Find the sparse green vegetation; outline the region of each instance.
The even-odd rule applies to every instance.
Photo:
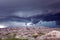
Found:
[[[0,40],[2,40],[1,37]]]
[[[19,39],[22,40],[29,40],[27,39]]]
[[[18,40],[20,39],[12,38],[9,38],[7,39],[4,40]]]
[[[0,39],[3,40],[27,40],[29,39],[24,39],[12,38],[8,38],[6,39]]]

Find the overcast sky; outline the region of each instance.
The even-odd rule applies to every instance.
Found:
[[[25,17],[39,14],[46,14],[51,12],[55,12],[53,13],[58,12],[60,11],[60,0],[0,0],[0,16],[4,16],[15,15],[23,17],[24,16]]]
[[[16,16],[23,17],[27,17],[37,15],[42,15],[49,14],[53,14],[53,15],[59,12],[60,12],[60,0],[0,0],[0,19],[3,18],[10,16]],[[44,23],[44,22],[43,21],[43,23]]]

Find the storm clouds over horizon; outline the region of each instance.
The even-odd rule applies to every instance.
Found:
[[[40,18],[39,17],[37,18],[37,15],[41,16],[41,15],[44,16],[44,18],[41,17],[42,20],[46,21],[46,22],[42,22],[43,25],[48,24],[50,26],[48,23],[50,23],[52,25],[53,22],[56,24],[53,24],[55,26],[55,25],[60,25],[60,19],[58,19],[60,16],[57,15],[56,17],[55,14],[58,14],[59,13],[60,14],[60,0],[0,0],[0,22],[1,20],[4,20],[1,22],[3,24],[7,23],[7,24],[9,23],[9,24],[12,24],[13,25],[13,24],[16,25],[16,23],[20,24],[20,23],[14,21],[12,23],[9,21],[9,22],[6,22],[6,20],[9,20],[8,18],[9,18],[9,15],[11,17],[12,16],[22,17],[22,18],[25,18],[28,19],[27,17],[30,17],[29,23],[31,22],[31,19],[32,17],[35,19],[32,19],[32,20],[37,20],[37,22],[36,25],[41,25],[41,24],[38,24],[40,22]],[[47,20],[49,20],[49,22],[48,23],[46,23],[47,22]],[[33,24],[36,21],[32,22]],[[52,17],[50,16],[49,15],[52,15]],[[52,17],[53,17],[53,19],[51,20]],[[15,21],[16,19],[13,18]],[[17,20],[19,19],[20,20],[19,18],[17,18]],[[46,18],[49,17],[48,19]],[[36,16],[36,18],[34,16]],[[39,20],[37,20],[39,18]],[[48,16],[45,15],[48,15]],[[57,17],[57,16],[59,16]],[[49,18],[51,18],[49,19]],[[46,17],[45,16],[46,16]],[[54,16],[54,17],[53,16]],[[55,18],[55,19],[54,18]],[[11,19],[10,20],[11,20]],[[24,20],[25,20],[25,19]],[[53,20],[54,19],[54,20]],[[57,19],[57,20],[56,19]],[[55,21],[55,22],[54,22]],[[45,23],[45,24],[44,24]]]

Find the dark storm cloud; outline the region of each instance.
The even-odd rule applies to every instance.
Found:
[[[11,23],[11,27],[12,25],[18,25],[19,24],[19,26],[21,21],[20,20],[21,20],[21,17],[22,17],[22,21],[25,21],[25,18],[30,22],[32,22],[34,24],[38,23],[38,22],[40,22],[40,20],[46,21],[46,22],[42,22],[44,24],[45,23],[46,24],[46,22],[51,24],[52,23],[52,21],[56,21],[58,25],[60,22],[58,22],[60,19],[59,18],[60,16],[57,15],[56,17],[56,15],[58,12],[60,12],[60,0],[0,0],[0,21],[2,19],[3,22],[0,23],[1,24],[1,23],[5,25],[9,25],[10,26]],[[25,24],[25,22],[22,23],[22,25]],[[11,20],[15,20],[15,21],[12,22]],[[50,22],[47,22],[47,21],[50,21]],[[55,22],[53,22],[54,24]],[[7,21],[9,21],[7,22]],[[6,23],[8,23],[6,24]],[[36,16],[37,15],[37,16]],[[10,17],[9,16],[10,16]],[[12,17],[11,17],[12,16]],[[13,17],[14,16],[14,17]],[[25,18],[24,18],[25,17]],[[26,17],[27,17],[27,18]],[[17,20],[16,20],[17,19]],[[23,19],[24,19],[24,20]],[[19,21],[18,21],[19,20]],[[19,21],[20,21],[20,22]],[[39,24],[40,25],[40,24]]]
[[[39,22],[40,22],[41,19],[44,23],[44,21],[48,22],[52,22],[55,21],[57,25],[60,24],[60,13],[56,13],[54,14],[50,14],[38,15],[32,16],[28,18],[32,19],[32,22],[35,24]]]
[[[60,21],[56,21],[56,24],[59,25],[60,25]]]
[[[49,5],[48,7],[58,9],[60,9],[60,1],[56,3],[54,3]]]
[[[26,7],[26,6],[29,6],[30,7],[32,6],[32,7],[38,7],[39,6],[39,7],[41,6],[42,7],[42,6],[45,6],[52,3],[58,2],[59,0],[0,0],[0,4],[1,6],[5,6],[6,7],[6,6],[10,6],[11,8],[12,6],[18,7],[19,6],[19,7]],[[2,5],[1,4],[2,4]]]
[[[47,14],[44,18],[43,16],[43,20],[50,21],[60,21],[60,13],[55,13],[57,14]]]
[[[56,10],[56,9],[58,10],[59,12],[58,6],[55,7],[57,8],[55,9],[54,7],[53,9],[53,5],[51,4],[59,3],[60,1],[60,0],[0,0],[0,16],[8,16],[12,15],[22,16],[26,17],[25,16],[35,15],[40,14],[44,14],[48,13],[48,12],[52,12],[53,11],[54,13],[54,9]],[[47,10],[47,13],[46,11],[44,10]],[[45,12],[46,12],[46,13],[43,13]],[[51,9],[50,10],[50,8],[51,8]],[[18,14],[19,15],[17,15],[17,14]]]

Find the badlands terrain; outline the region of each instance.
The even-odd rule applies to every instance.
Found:
[[[41,27],[16,27],[14,28],[0,28],[0,36],[1,40],[3,39],[12,38],[16,38],[21,39],[24,38],[22,39],[33,40],[60,40],[60,28],[53,28]]]

